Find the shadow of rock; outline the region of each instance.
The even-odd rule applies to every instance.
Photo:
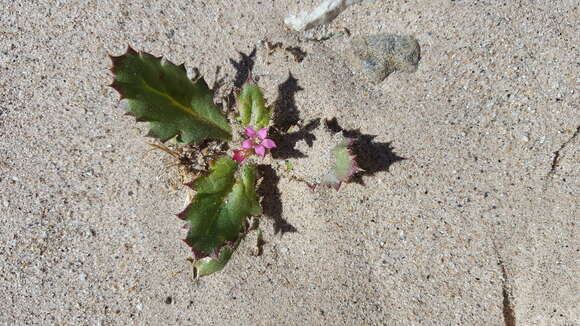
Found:
[[[390,166],[397,162],[406,159],[394,153],[390,142],[384,143],[374,142],[376,135],[362,134],[358,129],[350,130],[345,130],[341,128],[335,117],[333,119],[324,121],[327,129],[335,133],[342,132],[344,136],[355,139],[354,143],[351,146],[353,154],[357,156],[356,160],[358,165],[363,171],[358,172],[351,180],[364,186],[363,176],[371,176],[382,171],[388,171]]]
[[[296,228],[290,224],[282,217],[283,209],[278,185],[280,179],[275,170],[269,165],[259,165],[258,170],[263,179],[258,189],[258,194],[263,198],[262,201],[263,215],[273,220],[274,224],[274,230],[275,234],[281,233],[282,234],[289,232],[297,232]]]

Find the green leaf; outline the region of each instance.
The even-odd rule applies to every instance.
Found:
[[[239,114],[240,121],[244,127],[249,126],[256,130],[263,128],[269,125],[271,117],[271,112],[265,105],[265,100],[261,89],[256,85],[252,83],[246,83],[238,97],[238,105],[240,113]]]
[[[176,136],[179,142],[186,143],[197,143],[207,138],[229,140],[232,134],[230,125],[220,110],[213,101],[213,94],[202,77],[193,83],[189,78],[183,65],[179,66],[146,53],[138,53],[129,47],[126,53],[117,57],[111,57],[113,64],[112,71],[116,78],[110,86],[117,90],[128,103],[128,114],[136,117],[138,121],[150,121],[150,128],[149,135],[165,141]]]
[[[252,165],[248,164],[241,166],[240,176],[236,176],[239,167],[238,163],[227,157],[223,157],[213,164],[209,175],[200,178],[193,182],[191,186],[197,192],[192,201],[184,211],[177,216],[189,222],[190,228],[185,241],[192,249],[198,261],[209,256],[215,260],[207,259],[200,263],[204,270],[215,270],[219,264],[225,265],[229,257],[222,249],[227,247],[235,248],[235,244],[245,232],[246,220],[247,216],[257,216],[263,214],[256,192],[256,168]]]
[[[205,276],[222,270],[225,266],[231,257],[235,249],[234,247],[226,246],[221,248],[218,258],[206,257],[198,260],[192,265],[195,269],[197,277]]]
[[[348,182],[351,177],[360,170],[355,160],[356,156],[353,155],[350,150],[350,145],[355,141],[350,138],[342,137],[341,141],[331,150],[333,158],[333,168],[328,174],[323,177],[322,184],[332,187],[338,191],[342,183]]]

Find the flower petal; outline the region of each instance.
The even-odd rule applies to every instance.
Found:
[[[243,150],[234,150],[233,160],[237,161],[238,163],[242,163],[245,159],[246,157],[244,155]]]
[[[268,127],[264,127],[266,128],[263,128],[258,131],[257,132],[258,137],[263,140],[264,139],[267,137],[268,131]]]
[[[253,147],[254,146],[254,142],[250,139],[249,139],[242,141],[242,146],[240,146],[244,149],[249,149]]]
[[[245,133],[247,137],[254,138],[256,137],[257,133],[253,128],[248,127],[246,128],[245,129]]]
[[[265,154],[265,147],[261,145],[256,145],[254,148],[255,153],[259,156],[263,158]]]
[[[266,138],[267,139],[263,139],[262,144],[265,148],[272,149],[270,148],[275,148],[277,147],[275,142],[273,140]]]

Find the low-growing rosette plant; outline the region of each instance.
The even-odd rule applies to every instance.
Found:
[[[192,80],[188,77],[185,67],[146,53],[136,51],[129,47],[124,55],[110,57],[113,63],[112,72],[115,78],[110,86],[119,92],[121,99],[126,102],[127,114],[135,117],[137,121],[149,122],[148,136],[156,138],[163,142],[171,141],[180,146],[192,146],[202,153],[204,171],[187,184],[195,193],[187,207],[176,216],[187,222],[189,229],[184,241],[191,249],[195,258],[193,265],[197,276],[204,276],[222,270],[243,238],[252,228],[252,218],[261,216],[262,212],[257,187],[259,178],[256,162],[261,160],[278,145],[267,136],[272,124],[272,111],[266,104],[262,90],[251,78],[243,86],[236,98],[237,109],[233,120],[229,120],[220,106],[214,102],[214,91],[209,88],[203,77]],[[326,175],[322,184],[337,188],[357,171],[356,163],[348,148],[352,140],[346,139],[333,149],[336,160],[335,169]],[[203,156],[209,142],[228,145],[214,147],[219,149]]]

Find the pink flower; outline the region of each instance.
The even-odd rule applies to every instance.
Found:
[[[265,155],[267,149],[275,148],[277,146],[273,140],[267,138],[268,128],[263,128],[257,131],[249,127],[245,129],[245,134],[249,139],[244,140],[240,150],[234,150],[234,154],[233,159],[240,163],[246,158],[253,153],[263,158]]]

